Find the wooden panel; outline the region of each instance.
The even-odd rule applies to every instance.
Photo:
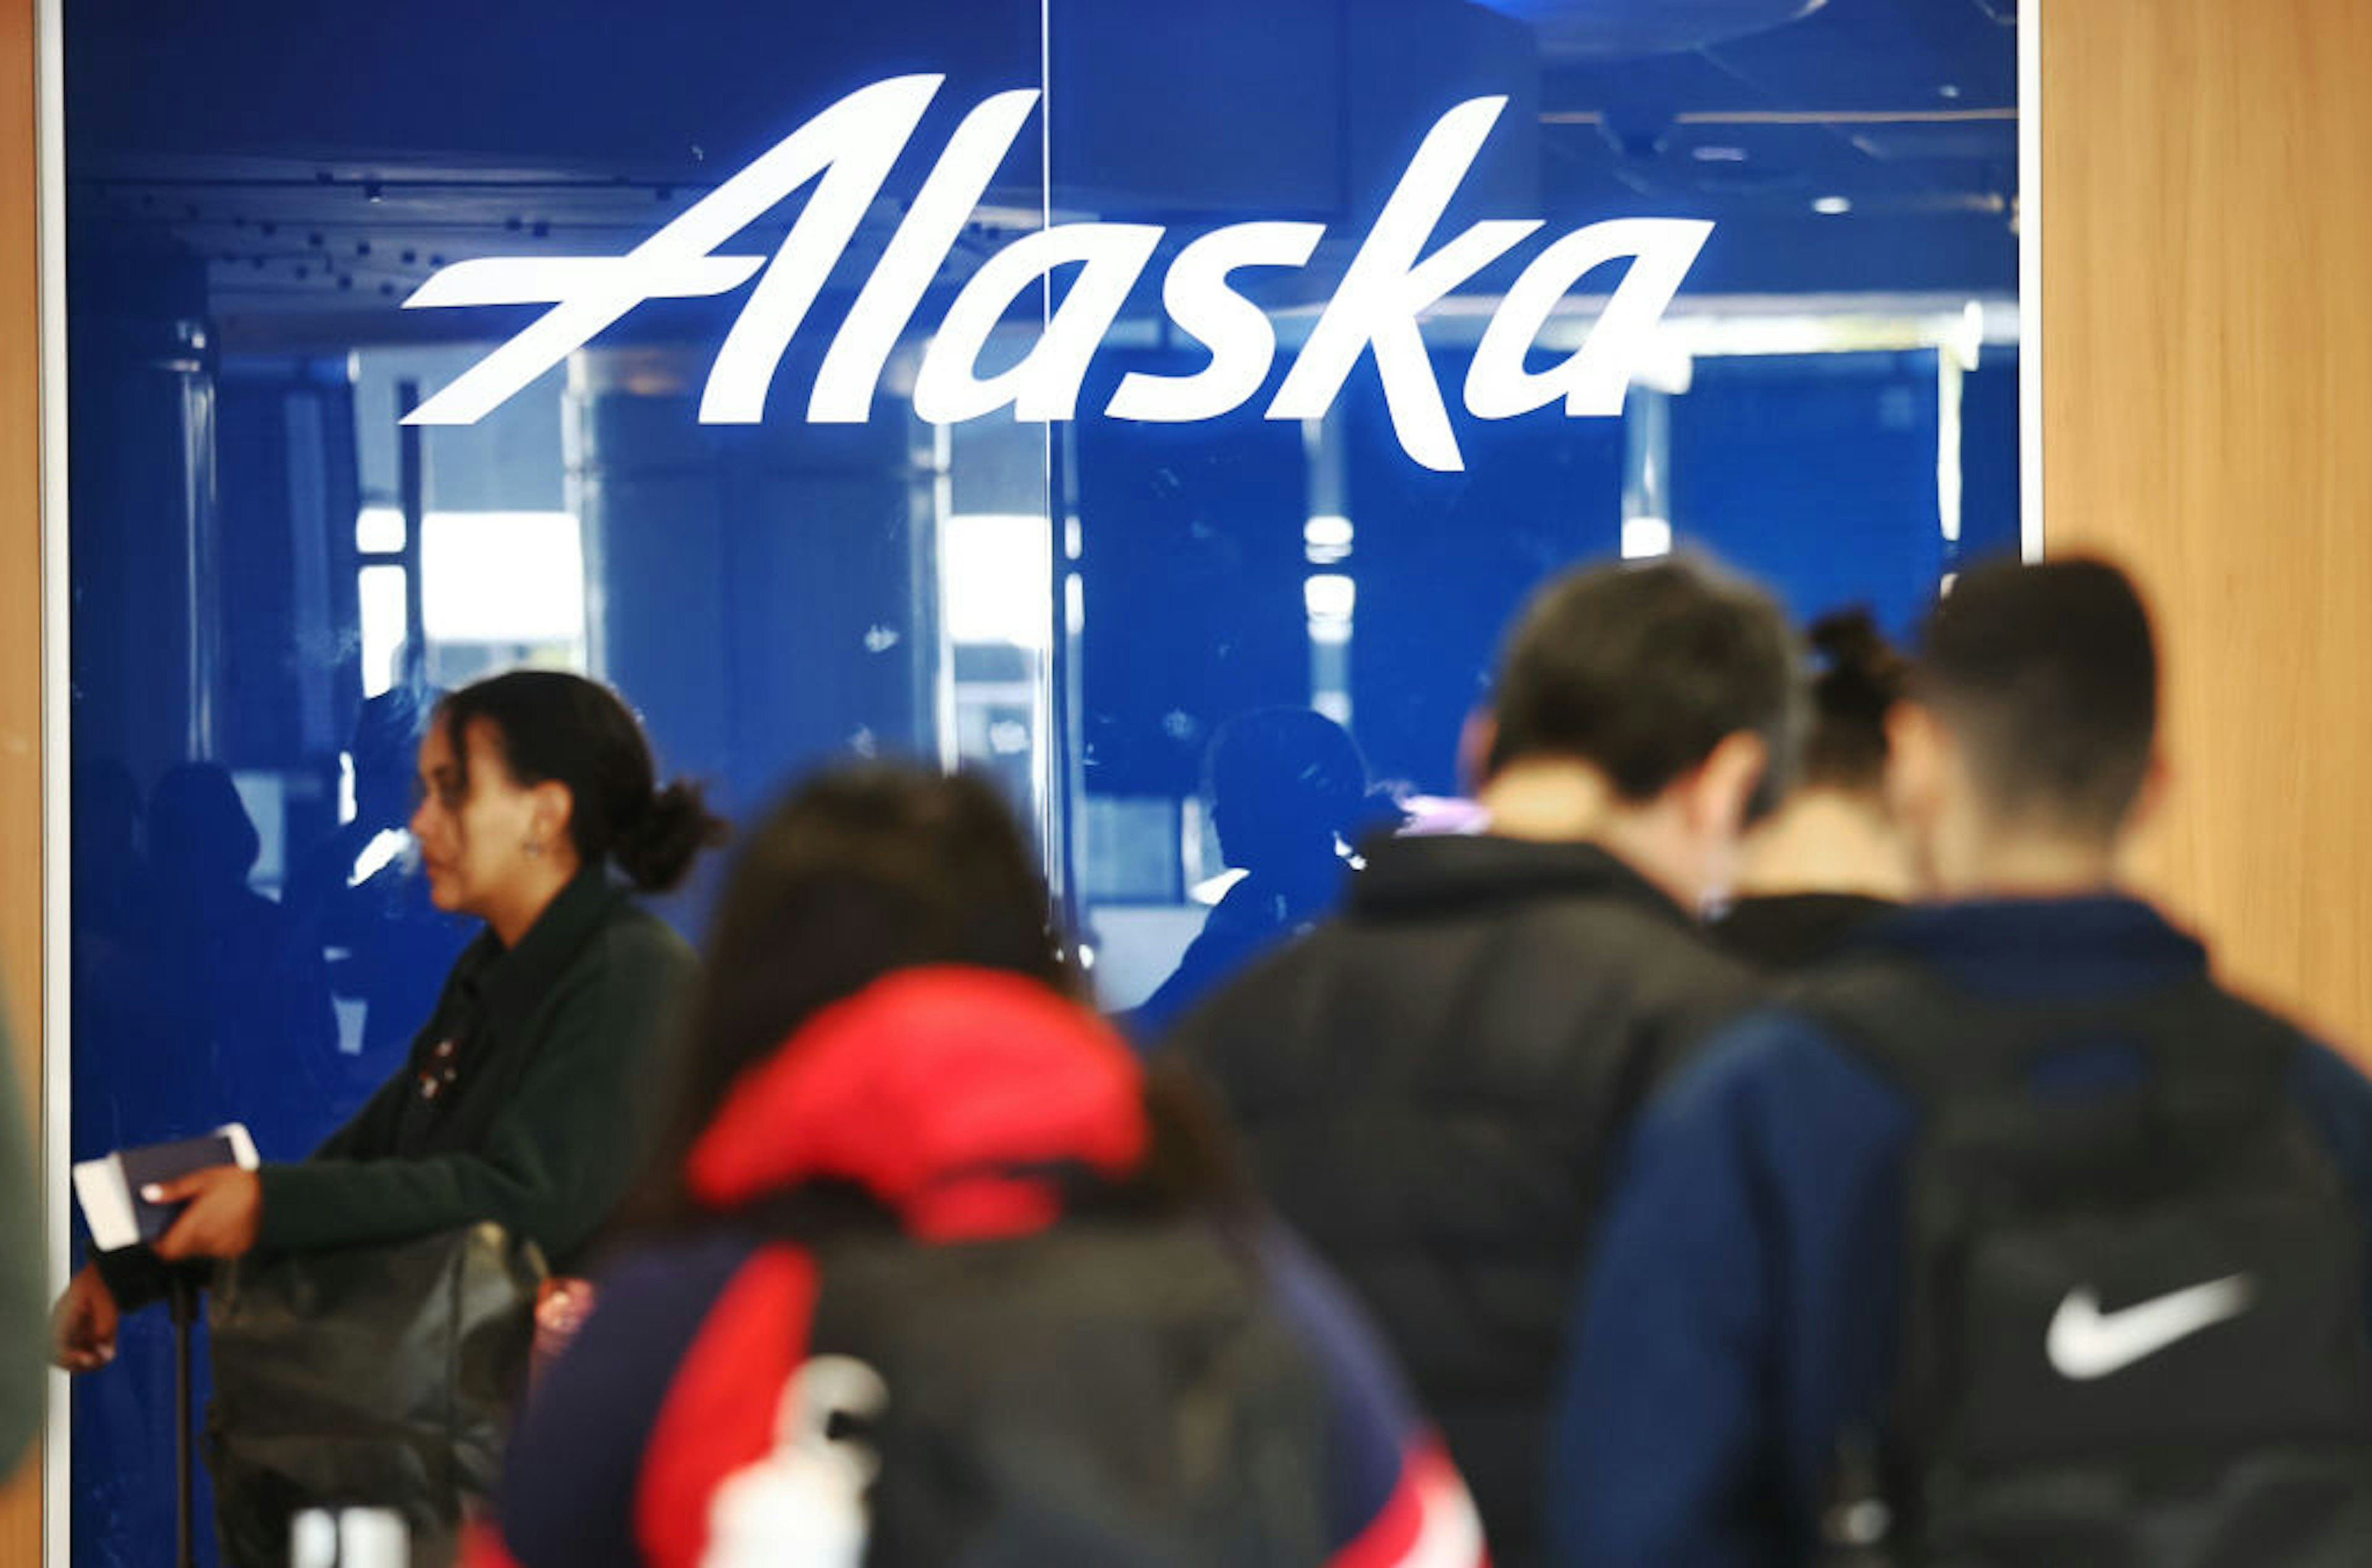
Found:
[[[39,331],[33,0],[0,0],[0,982],[29,1109],[38,1117],[41,1077],[41,573],[39,448]],[[41,1562],[41,1465],[30,1460],[0,1493],[0,1568],[34,1568]]]
[[[2050,552],[2106,551],[2134,568],[2153,598],[2169,655],[2168,731],[2174,792],[2138,858],[2138,877],[2212,939],[2227,977],[2336,1031],[2355,1048],[2372,1046],[2372,764],[2365,709],[2372,652],[2372,98],[2359,78],[2372,53],[2372,4],[2343,0],[2042,0],[2045,534]]]

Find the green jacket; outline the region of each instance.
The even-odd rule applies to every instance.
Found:
[[[262,1166],[259,1251],[296,1251],[411,1239],[491,1219],[537,1243],[555,1272],[571,1270],[642,1169],[681,1005],[687,1001],[698,961],[680,937],[595,869],[579,874],[510,950],[486,930],[457,959],[432,1016],[414,1038],[406,1064],[306,1161]],[[99,1267],[126,1311],[163,1295],[170,1275],[145,1246],[100,1256]]]
[[[408,1063],[307,1161],[262,1167],[260,1249],[287,1250],[407,1239],[490,1219],[538,1243],[555,1270],[568,1270],[641,1170],[678,1016],[697,968],[693,953],[676,934],[595,870],[578,875],[510,951],[483,932],[458,959],[433,1016],[414,1039]]]

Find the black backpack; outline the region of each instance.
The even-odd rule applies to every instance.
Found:
[[[1847,1438],[1821,1525],[1828,1562],[1951,1568],[2356,1568],[2372,1561],[2372,1334],[2367,1334],[2366,1225],[2288,1086],[2302,1042],[2296,1030],[2198,979],[2116,1007],[2008,1006],[1959,993],[1925,967],[1872,959],[1808,983],[1796,1001],[1913,1098],[1922,1123],[1905,1175],[1906,1315],[1893,1396],[1879,1431]]]
[[[368,1506],[401,1515],[417,1565],[451,1561],[467,1505],[496,1490],[506,1440],[528,1375],[537,1292],[547,1272],[539,1249],[490,1222],[410,1240],[269,1255],[256,1251],[215,1272],[207,1317],[214,1395],[207,1410],[205,1446],[222,1558],[243,1568],[277,1568],[290,1560],[291,1517],[308,1508]]]
[[[1258,1265],[1207,1223],[1189,1220],[1067,1221],[1039,1236],[976,1243],[924,1245],[896,1235],[841,1236],[816,1247],[821,1283],[809,1335],[809,1367],[825,1364],[884,1392],[834,1421],[835,1434],[864,1448],[867,1568],[1314,1568],[1328,1557],[1325,1498],[1329,1395],[1309,1348],[1281,1313]]]

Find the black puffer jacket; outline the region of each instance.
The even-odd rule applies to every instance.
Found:
[[[1703,1033],[1755,999],[1751,972],[1713,947],[1688,914],[1612,855],[1593,846],[1481,838],[1413,838],[1381,842],[1354,883],[1344,914],[1230,985],[1170,1037],[1208,1077],[1235,1119],[1269,1199],[1364,1297],[1397,1350],[1475,1493],[1497,1564],[1523,1568],[1538,1560],[1546,1412],[1610,1143],[1650,1086]]]

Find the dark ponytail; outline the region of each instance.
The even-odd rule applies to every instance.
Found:
[[[1817,672],[1812,686],[1814,721],[1805,754],[1801,787],[1870,792],[1882,786],[1888,753],[1885,719],[1904,692],[1909,669],[1866,609],[1856,608],[1826,615],[1811,626],[1808,636]]]
[[[438,713],[452,750],[466,774],[468,726],[482,719],[492,727],[512,776],[523,786],[555,781],[568,786],[572,799],[570,837],[581,863],[590,867],[612,861],[639,889],[661,892],[679,884],[701,849],[723,841],[726,825],[705,808],[699,785],[680,781],[658,787],[651,749],[636,717],[610,688],[572,673],[549,670],[517,670],[476,682],[446,697]]]
[[[610,856],[634,885],[646,890],[666,890],[679,884],[700,852],[723,841],[726,825],[707,810],[700,785],[678,779],[649,795],[644,808],[620,834],[610,848]]]

